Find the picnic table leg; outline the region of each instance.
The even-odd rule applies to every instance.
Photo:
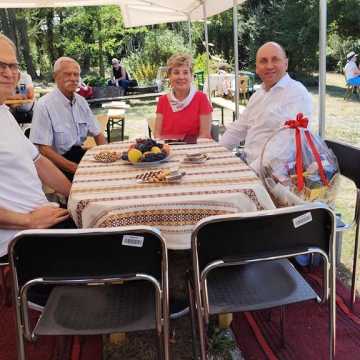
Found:
[[[123,142],[124,138],[124,131],[125,123],[125,119],[121,119],[121,139]]]
[[[110,140],[111,125],[112,120],[110,119],[109,119],[106,126],[107,136],[107,140],[109,144],[110,142],[111,138]]]
[[[221,314],[218,316],[218,320],[219,328],[224,329],[225,329],[229,328],[232,321],[233,317],[232,313],[227,313],[225,314]]]
[[[109,341],[111,344],[116,345],[123,345],[127,341],[127,337],[126,333],[112,333],[114,334],[110,334]]]

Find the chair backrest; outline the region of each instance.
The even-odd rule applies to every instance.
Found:
[[[360,149],[351,145],[340,142],[329,140],[325,140],[327,145],[334,153],[337,158],[341,174],[353,181],[358,189],[360,189]]]
[[[287,255],[305,252],[311,247],[320,249],[329,255],[333,245],[333,239],[335,231],[335,217],[333,212],[324,205],[313,203],[308,205],[304,205],[268,211],[208,217],[198,223],[192,235],[192,249],[197,251],[200,272],[210,263],[219,260],[231,262],[247,259],[262,258],[278,255]]]
[[[162,284],[162,266],[167,265],[166,245],[163,239],[156,229],[145,227],[136,227],[78,230],[31,230],[20,232],[12,241],[9,248],[10,262],[17,276],[19,288],[29,280],[37,278],[97,278],[124,275],[133,275],[139,273],[144,273],[154,277]]]

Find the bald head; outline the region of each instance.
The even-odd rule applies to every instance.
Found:
[[[62,57],[57,59],[54,65],[54,77],[56,84],[58,88],[67,98],[72,99],[77,88],[79,84],[80,76],[80,67],[78,63],[73,59],[69,57]]]
[[[61,70],[62,66],[66,64],[64,63],[69,63],[76,64],[79,68],[80,70],[80,66],[77,61],[72,58],[68,57],[60,57],[55,61],[53,69],[54,74],[60,70]]]
[[[285,51],[281,45],[275,42],[267,42],[258,49],[256,56],[256,72],[263,82],[266,90],[268,90],[273,86],[286,74],[288,66],[288,60]]]
[[[258,58],[260,52],[260,56],[261,54],[264,50],[273,49],[278,51],[282,53],[282,54],[286,59],[286,53],[284,49],[279,43],[275,42],[268,42],[264,44],[258,49],[256,56]]]

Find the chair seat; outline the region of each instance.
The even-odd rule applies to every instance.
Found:
[[[121,284],[123,285],[101,286],[58,286],[52,292],[47,302],[42,315],[34,331],[38,335],[86,335],[105,334],[119,332],[130,332],[136,330],[147,330],[156,328],[155,309],[155,291],[153,286],[147,282],[137,281]],[[129,310],[129,303],[133,306]]]
[[[272,261],[265,261],[239,266],[238,271],[234,271],[234,267],[225,267],[216,269],[210,273],[207,280],[209,300],[209,313],[214,314],[259,310],[318,298],[319,297],[287,259]]]

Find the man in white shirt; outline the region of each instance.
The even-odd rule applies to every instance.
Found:
[[[54,63],[54,78],[57,86],[53,91],[39,99],[35,105],[30,136],[30,140],[39,147],[40,152],[58,166],[71,181],[79,163],[86,150],[83,149],[82,146],[88,135],[93,136],[97,145],[106,144],[105,136],[101,133],[100,128],[85,99],[76,93],[80,79],[80,66],[74,59],[67,57],[61,57]]]
[[[1,125],[0,142],[0,257],[3,261],[6,257],[8,244],[17,232],[24,229],[37,229],[58,226],[71,227],[72,225],[67,224],[69,216],[68,211],[48,202],[42,189],[42,182],[48,185],[58,192],[68,197],[71,184],[61,172],[47,159],[39,154],[38,150],[23,134],[15,119],[4,102],[8,97],[14,94],[16,84],[19,78],[19,69],[16,57],[16,50],[14,44],[6,37],[0,34],[0,121]]]
[[[263,82],[260,89],[256,93],[252,95],[246,108],[238,120],[228,126],[226,131],[220,140],[220,144],[231,150],[242,142],[245,142],[244,155],[246,162],[257,171],[259,170],[259,161],[262,149],[266,141],[273,132],[281,127],[287,120],[295,118],[297,113],[301,112],[310,119],[312,111],[312,103],[310,95],[302,84],[294,80],[287,74],[288,60],[284,49],[278,44],[274,42],[268,42],[259,48],[256,57],[256,72]]]
[[[356,63],[357,58],[357,54],[353,51],[351,51],[351,52],[347,54],[347,63],[344,68],[345,75],[347,83],[353,86],[360,86],[360,71]]]

